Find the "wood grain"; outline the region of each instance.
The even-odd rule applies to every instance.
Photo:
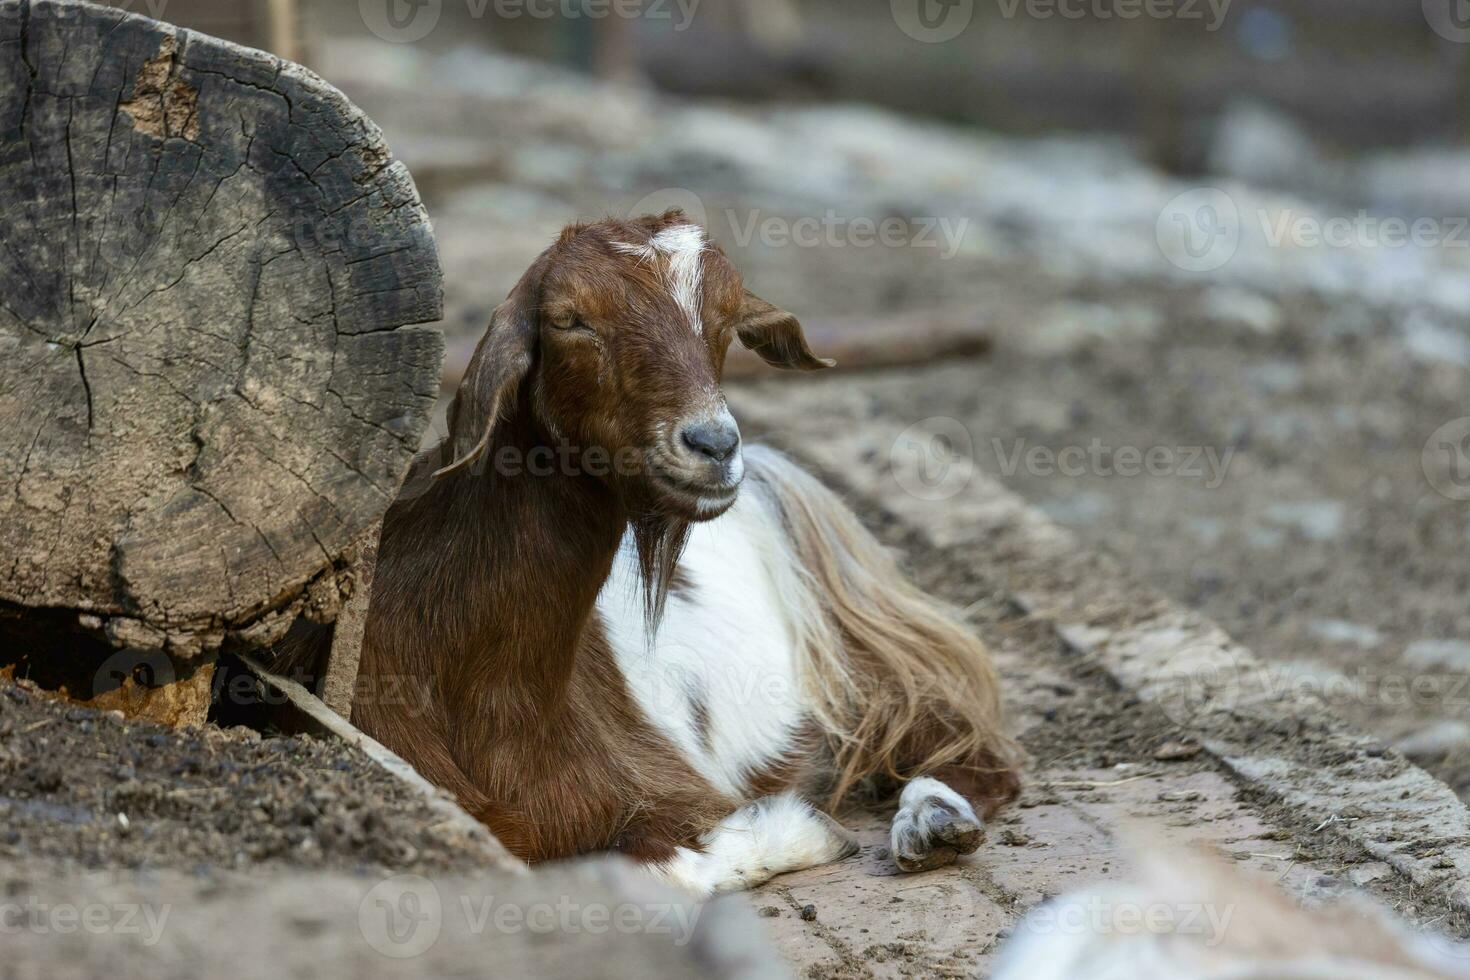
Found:
[[[190,654],[228,641],[270,642],[301,612],[326,620],[336,614],[344,552],[385,510],[427,423],[438,389],[443,338],[427,324],[441,316],[440,270],[429,223],[407,170],[393,160],[377,128],[337,91],[301,67],[265,54],[119,11],[86,4],[0,0],[0,467],[0,603],[24,609],[75,610],[82,627],[116,644]]]

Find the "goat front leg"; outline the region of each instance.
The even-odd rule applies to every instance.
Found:
[[[985,820],[1020,794],[1021,784],[1015,769],[992,751],[982,749],[967,765],[949,764],[908,782],[899,797],[899,807],[891,826],[891,855],[901,871],[916,872],[945,866],[978,849],[985,836]]]
[[[985,838],[984,822],[966,798],[940,780],[930,777],[921,777],[908,782],[900,796],[899,807],[891,827],[891,852],[897,866],[904,872],[926,871],[951,864],[960,856],[975,852]]]
[[[671,859],[648,866],[656,877],[700,897],[753,888],[778,874],[823,865],[851,856],[860,849],[855,836],[827,815],[791,792],[759,799],[730,814],[700,840],[700,849],[679,847]]]

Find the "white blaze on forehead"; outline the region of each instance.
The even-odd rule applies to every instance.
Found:
[[[666,278],[672,297],[696,333],[702,332],[702,322],[699,314],[702,268],[701,258],[706,244],[703,230],[695,225],[673,225],[655,234],[647,245],[614,242],[613,247],[620,252],[645,258],[664,256],[667,262]]]

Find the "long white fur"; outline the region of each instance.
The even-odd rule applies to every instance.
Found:
[[[652,868],[654,875],[699,897],[754,887],[781,873],[830,863],[856,851],[855,841],[831,820],[794,794],[784,793],[754,801],[730,815],[701,841],[702,851],[680,848],[672,861]]]
[[[596,605],[629,690],[647,715],[716,789],[738,798],[748,798],[749,776],[789,752],[806,715],[798,674],[796,636],[789,595],[779,587],[789,585],[791,557],[775,517],[748,484],[726,514],[694,526],[679,566],[693,589],[688,595],[671,594],[656,636],[648,636],[636,556],[630,534],[625,539]],[[708,721],[708,748],[698,732],[696,703],[704,704]]]
[[[750,776],[791,755],[810,715],[801,651],[813,636],[828,634],[814,625],[823,614],[820,596],[791,546],[767,487],[759,479],[746,481],[735,503],[722,516],[693,526],[679,567],[691,590],[671,595],[657,633],[649,635],[632,535],[626,536],[596,606],[629,691],[647,717],[713,787],[738,799],[751,800]],[[755,811],[732,814],[708,845],[721,857],[682,856],[663,874],[703,894],[749,886],[752,865],[785,871],[833,860],[830,848],[811,846],[812,834],[827,833],[821,822],[803,830],[801,815],[813,813],[810,806],[794,797],[789,805],[759,801]],[[939,803],[979,824],[966,800],[940,781],[925,777],[911,782],[901,798],[893,832],[914,830],[930,840],[926,821]],[[795,465],[766,447],[747,446],[744,465],[754,470]],[[747,832],[754,832],[761,843],[752,850],[737,843]],[[700,737],[700,704],[707,720],[707,736]]]

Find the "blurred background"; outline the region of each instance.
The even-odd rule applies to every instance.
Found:
[[[319,71],[375,119],[413,173],[433,219],[446,274],[447,382],[509,286],[566,222],[684,207],[735,260],[752,288],[831,338],[911,324],[825,378],[740,381],[777,400],[783,385],[816,385],[844,418],[897,414],[915,425],[938,468],[971,468],[1003,483],[1176,599],[1199,609],[1346,716],[1470,793],[1470,146],[1470,3],[1458,0],[356,0],[127,0],[116,5],[275,51]],[[873,446],[872,466],[891,466],[892,446]]]

